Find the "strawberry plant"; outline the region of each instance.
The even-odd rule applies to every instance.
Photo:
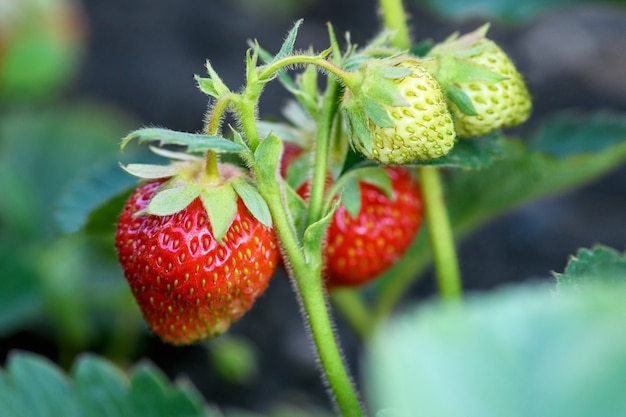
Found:
[[[248,323],[267,340],[280,338],[258,307],[281,274],[289,280],[311,348],[305,354],[314,358],[328,394],[326,409],[339,416],[622,416],[626,409],[621,390],[626,362],[626,339],[619,330],[624,317],[626,254],[601,244],[578,252],[553,279],[469,295],[457,249],[459,242],[489,221],[528,202],[584,184],[619,166],[626,158],[626,117],[609,112],[555,116],[533,133],[524,124],[532,114],[532,94],[521,71],[489,33],[489,24],[439,40],[413,39],[401,0],[380,0],[381,23],[376,37],[362,45],[339,39],[330,23],[324,50],[295,50],[303,21],[298,19],[277,49],[250,40],[245,56],[244,84],[234,89],[218,69],[218,57],[208,57],[205,74],[195,76],[196,87],[209,101],[201,131],[195,133],[160,127],[133,127],[126,133],[106,132],[122,143],[112,166],[89,166],[96,156],[85,154],[81,164],[42,138],[36,144],[42,156],[12,160],[3,155],[24,154],[19,145],[33,132],[61,132],[68,149],[80,149],[72,140],[96,122],[111,127],[98,107],[76,130],[65,130],[39,113],[37,124],[1,114],[0,182],[8,190],[0,204],[1,236],[19,236],[1,241],[0,272],[23,280],[0,279],[0,332],[9,332],[37,318],[58,331],[60,365],[27,352],[11,352],[0,375],[0,408],[10,416],[246,416],[246,412],[209,405],[221,398],[205,398],[185,381],[170,382],[152,363],[134,364],[130,351],[139,347],[139,322],[145,324],[143,335],[167,348],[168,360],[202,351],[214,372],[227,374],[220,383],[234,385],[255,377],[271,386],[267,368],[254,368],[259,354],[235,333]],[[33,198],[49,202],[52,186],[39,185],[37,193],[23,194],[24,185],[52,179],[56,170],[46,166],[46,158],[58,151],[67,171],[92,168],[63,191],[55,219],[68,235],[54,236],[47,214],[34,211]],[[86,285],[67,272],[76,267],[93,274],[100,260],[90,251],[105,246],[114,262],[115,289]],[[284,120],[266,117],[260,109],[269,84],[285,92]],[[411,291],[421,277],[431,277],[436,296],[417,305]],[[345,327],[364,344],[360,363],[343,353]],[[103,353],[118,365],[85,352],[107,337],[112,340]],[[16,247],[38,232],[46,231],[46,239],[20,250]],[[273,415],[314,415],[309,411],[254,410]],[[30,182],[25,174],[34,168],[42,172]],[[114,304],[114,313],[92,304]]]

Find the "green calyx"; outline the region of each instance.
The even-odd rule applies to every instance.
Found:
[[[151,180],[164,179],[163,183],[144,210],[140,211],[137,215],[169,216],[177,213],[189,206],[195,199],[200,198],[208,216],[213,236],[221,244],[226,233],[232,224],[238,212],[238,202],[240,198],[251,214],[267,227],[272,227],[271,215],[265,201],[242,169],[232,164],[218,163],[216,153],[209,151],[204,159],[181,153],[159,150],[158,152],[179,160],[168,165],[132,164],[122,167],[127,172],[142,179]]]

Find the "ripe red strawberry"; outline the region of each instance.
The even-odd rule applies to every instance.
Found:
[[[144,211],[164,180],[155,180],[141,185],[129,198],[119,219],[116,236],[116,246],[121,264],[132,291],[149,326],[163,340],[173,344],[187,344],[206,337],[216,336],[228,329],[230,325],[247,311],[266,288],[278,261],[278,252],[273,231],[250,214],[241,199],[237,197],[237,212],[232,223],[224,235],[222,245],[214,237],[206,210],[200,198],[196,197],[188,206],[175,214],[162,216],[147,214],[137,215],[139,211]]]
[[[356,218],[352,217],[343,205],[338,208],[328,229],[327,242],[325,249],[326,264],[325,275],[329,288],[344,286],[357,286],[369,282],[385,271],[402,256],[413,241],[421,226],[423,214],[422,196],[418,184],[405,167],[384,167],[391,179],[394,198],[390,200],[379,187],[360,181],[361,201],[360,210]]]

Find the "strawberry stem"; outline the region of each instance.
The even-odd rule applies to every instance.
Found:
[[[405,11],[403,5],[402,0],[380,0],[380,4],[383,21],[385,27],[394,31],[395,32],[394,37],[392,40],[392,45],[401,49],[409,49],[411,46],[411,41],[409,33]]]
[[[338,84],[329,78],[324,98],[322,108],[317,121],[317,137],[315,149],[315,157],[313,174],[308,211],[308,223],[311,224],[319,220],[323,214],[324,199],[328,166],[328,157],[333,123],[338,107],[337,95],[338,91]]]
[[[217,153],[213,151],[207,151],[205,158],[205,177],[211,182],[215,182],[215,183],[219,182],[220,178]]]
[[[457,300],[461,298],[462,290],[458,260],[452,232],[443,196],[440,174],[436,167],[419,167],[419,178],[424,201],[424,210],[434,262],[440,295],[445,300]]]

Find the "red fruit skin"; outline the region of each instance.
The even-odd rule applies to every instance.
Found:
[[[391,179],[395,198],[391,200],[377,187],[363,182],[360,183],[361,197],[361,209],[357,217],[353,218],[342,205],[338,208],[329,227],[327,235],[327,244],[325,249],[326,261],[325,275],[328,288],[360,286],[373,280],[400,259],[413,241],[421,226],[423,217],[423,206],[421,192],[418,184],[405,167],[385,167]]]
[[[188,207],[171,216],[134,215],[146,207],[162,181],[152,181],[140,186],[130,197],[124,207],[118,222],[116,234],[116,246],[119,260],[127,280],[146,321],[153,332],[165,341],[176,345],[189,344],[204,338],[216,336],[228,329],[231,324],[249,310],[255,301],[265,290],[277,264],[279,255],[273,230],[265,227],[249,213],[240,199],[238,214],[223,240],[223,247],[213,238],[207,214],[199,198],[194,200]]]

